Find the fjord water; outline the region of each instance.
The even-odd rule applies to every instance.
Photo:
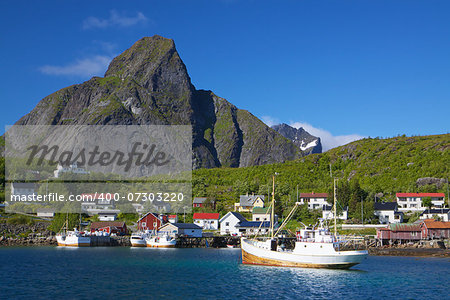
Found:
[[[371,256],[350,270],[330,270],[253,266],[241,265],[240,249],[159,249],[112,247],[81,248],[75,249],[56,247],[0,247],[0,299],[21,298],[84,298],[97,299],[120,298],[147,298],[188,299],[192,298],[249,299],[261,298],[268,299],[332,299],[449,299],[449,289],[450,259],[442,258],[385,257]]]

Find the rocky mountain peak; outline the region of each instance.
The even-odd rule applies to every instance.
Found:
[[[240,110],[225,99],[218,97],[212,91],[196,90],[192,84],[186,68],[177,51],[173,40],[156,36],[143,38],[112,60],[104,77],[94,77],[83,83],[70,86],[55,92],[41,100],[31,112],[20,119],[16,124],[21,125],[47,124],[52,125],[147,125],[151,124],[180,125],[192,125],[193,135],[193,168],[232,167],[240,167],[282,162],[295,159],[302,155],[296,145],[266,125],[248,111]]]
[[[127,79],[131,79],[138,83],[143,87],[152,91],[161,91],[167,88],[173,89],[180,86],[184,89],[191,89],[191,82],[186,68],[177,51],[173,40],[156,35],[149,37],[145,37],[137,41],[134,45],[112,60],[104,77],[117,77],[123,80]]]
[[[319,137],[316,137],[310,134],[305,130],[301,127],[297,129],[284,123],[276,125],[272,126],[272,130],[273,129],[282,135],[286,138],[290,140],[302,151],[306,154],[318,153],[322,153],[322,147],[321,142]]]

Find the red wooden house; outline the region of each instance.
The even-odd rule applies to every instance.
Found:
[[[381,228],[377,229],[377,238],[381,240],[390,240],[391,236],[391,230],[388,228]]]
[[[422,231],[419,224],[410,224],[398,223],[394,223],[385,228],[381,228],[377,229],[377,238],[381,240],[383,244],[388,241],[397,242],[401,243],[413,241],[417,241],[422,239]]]
[[[420,225],[422,233],[422,236],[425,238],[433,239],[450,238],[450,222],[437,221],[433,219],[426,219]]]
[[[193,200],[193,207],[196,208],[204,207],[208,207],[214,210],[216,207],[216,205],[215,200],[206,198],[207,197],[195,197]]]
[[[157,230],[163,225],[168,222],[168,219],[166,215],[156,214],[158,213],[156,213],[149,212],[144,215],[138,220],[138,229],[143,231],[148,230]]]
[[[121,221],[104,221],[100,222],[92,222],[91,227],[91,233],[95,233],[97,231],[102,232],[106,232],[109,234],[126,235],[128,232],[128,230],[125,222]]]

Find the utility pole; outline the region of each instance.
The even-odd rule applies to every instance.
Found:
[[[334,219],[334,237],[336,241],[337,235],[337,224],[336,207],[336,179],[334,179],[334,205],[333,209]]]
[[[361,196],[361,215],[362,225],[364,225],[363,210],[363,199]]]
[[[275,203],[274,197],[275,181],[275,174],[273,176],[273,181],[272,198],[272,204],[271,221],[271,236],[273,240],[274,234],[274,223],[273,225],[274,219],[274,201]]]

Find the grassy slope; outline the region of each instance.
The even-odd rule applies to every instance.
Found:
[[[396,192],[447,191],[445,186],[438,188],[434,186],[417,187],[416,180],[422,177],[429,177],[446,178],[450,177],[450,134],[441,135],[408,137],[398,137],[386,139],[371,138],[365,139],[332,149],[325,153],[311,155],[299,160],[284,163],[234,169],[230,168],[204,169],[194,171],[194,196],[200,196],[207,195],[214,196],[228,208],[238,199],[238,195],[246,192],[262,193],[267,194],[267,185],[271,183],[271,177],[274,172],[280,173],[276,179],[277,184],[276,193],[281,197],[291,195],[291,199],[296,197],[296,185],[301,192],[326,192],[331,189],[332,181],[330,177],[330,163],[334,176],[346,180],[354,181],[358,180],[362,189],[369,194],[383,192],[386,200],[393,200]]]
[[[447,186],[439,187],[433,186],[417,187],[416,179],[424,177],[450,178],[450,134],[442,135],[411,137],[398,137],[386,139],[364,139],[331,150],[325,153],[311,155],[298,160],[283,163],[243,168],[223,168],[194,170],[193,175],[193,196],[209,196],[218,200],[217,209],[222,212],[233,209],[233,203],[238,201],[239,195],[249,193],[268,194],[268,189],[271,185],[272,175],[276,172],[280,173],[276,178],[276,193],[279,205],[286,209],[291,206],[296,196],[296,190],[297,184],[300,192],[330,192],[332,185],[330,174],[330,163],[334,177],[342,178],[341,182],[359,183],[368,201],[373,200],[373,195],[380,192],[384,193],[384,200],[393,200],[396,192],[406,192],[435,191],[446,192]],[[0,180],[4,182],[4,172],[0,172]],[[3,159],[0,159],[0,167],[3,167]]]

